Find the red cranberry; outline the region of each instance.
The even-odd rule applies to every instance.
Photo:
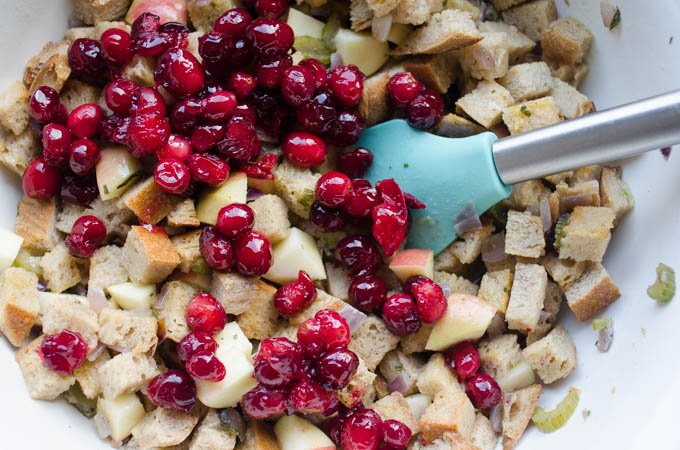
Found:
[[[405,336],[418,331],[420,327],[421,322],[415,302],[410,296],[403,294],[394,294],[385,301],[382,308],[383,320],[390,331],[397,336]]]
[[[131,39],[130,34],[123,30],[115,28],[110,28],[103,33],[101,37],[101,54],[104,61],[113,66],[123,66],[129,62],[133,56]]]
[[[235,111],[237,106],[237,101],[236,97],[233,93],[221,90],[210,95],[201,101],[201,106],[203,117],[206,120],[210,122],[220,122],[225,121],[230,118]]]
[[[47,199],[52,197],[57,191],[61,179],[61,175],[59,169],[46,163],[45,159],[41,157],[31,161],[25,170],[22,177],[22,187],[25,194],[29,197],[37,199]]]
[[[258,276],[267,272],[271,266],[272,262],[272,251],[270,242],[263,234],[257,231],[250,231],[242,237],[237,240],[234,245],[234,254],[236,262],[236,267],[239,273],[246,276]]]
[[[252,22],[252,18],[246,9],[238,8],[233,8],[224,13],[215,21],[213,29],[217,32],[224,33],[233,38],[238,37],[244,33],[248,25]]]
[[[309,69],[312,73],[314,77],[315,84],[314,86],[316,91],[326,86],[328,77],[325,66],[321,62],[316,59],[312,58],[306,58],[300,62],[300,65],[305,67]]]
[[[268,338],[261,341],[258,353],[255,358],[254,371],[255,378],[263,385],[271,388],[284,387],[291,383],[295,375],[301,366],[302,356],[301,348],[295,343],[284,337],[278,338]]]
[[[241,397],[241,405],[243,413],[248,417],[252,419],[264,419],[275,416],[284,412],[286,399],[286,392],[282,390],[268,388],[262,385],[259,385]]]
[[[218,344],[210,334],[202,332],[192,332],[185,336],[177,345],[177,355],[181,363],[185,364],[191,356],[199,352],[210,352],[214,353],[218,349]]]
[[[379,251],[375,243],[368,236],[354,235],[343,239],[336,245],[336,259],[348,269],[353,277],[375,273],[382,261]]]
[[[253,76],[240,72],[235,72],[230,75],[227,85],[228,89],[236,95],[237,99],[242,101],[246,99],[252,91],[257,85],[257,80]]]
[[[71,233],[66,239],[64,243],[70,253],[74,256],[82,258],[90,258],[94,253],[98,246],[102,243],[106,236],[107,232],[105,225],[99,218],[91,215],[85,215],[77,219],[72,227]]]
[[[64,329],[56,334],[46,336],[41,343],[38,352],[45,367],[58,373],[64,376],[68,376],[84,362],[88,352],[88,346],[80,334],[66,329]]]
[[[147,115],[145,114],[164,116],[166,115],[166,107],[165,102],[162,96],[155,88],[149,87],[141,87],[134,92],[132,98],[131,107],[129,110],[130,114],[141,115]]]
[[[294,107],[300,106],[307,101],[311,100],[315,90],[315,85],[316,81],[314,75],[310,69],[304,66],[292,66],[285,70],[281,83],[281,89],[283,96],[288,104]]]
[[[304,167],[310,167],[323,163],[326,157],[326,146],[322,140],[316,136],[309,133],[296,131],[288,135],[282,146],[283,154],[286,159],[299,166]]]
[[[340,154],[338,158],[338,170],[346,174],[351,178],[359,178],[363,177],[367,170],[371,165],[373,161],[373,153],[369,150],[363,147],[359,147],[350,152]]]
[[[402,72],[391,77],[388,86],[389,93],[393,103],[399,107],[407,107],[410,102],[418,95],[422,86],[415,78],[411,72]]]
[[[243,38],[236,39],[233,44],[233,49],[230,58],[231,65],[234,67],[247,67],[252,63],[254,56],[252,49],[245,37],[241,37]]]
[[[337,408],[338,402],[337,397],[334,392],[327,390],[316,381],[304,379],[294,384],[290,391],[288,399],[288,404],[289,408],[304,414],[308,414],[321,413],[328,416],[334,408]]]
[[[130,116],[118,114],[113,114],[103,119],[103,120],[100,126],[100,130],[102,138],[109,141],[118,143],[126,146],[128,142],[128,132],[129,126],[132,121]]]
[[[198,98],[202,100],[215,93],[223,90],[222,86],[220,82],[214,79],[207,79],[200,91],[196,94]]]
[[[99,131],[100,124],[103,118],[103,110],[99,105],[90,103],[91,104],[84,104],[77,107],[69,114],[67,122],[69,129],[74,136],[81,138],[91,138],[96,136]]]
[[[204,66],[210,70],[213,75],[223,75],[226,69],[225,66],[229,64],[234,45],[232,38],[223,33],[215,32],[209,32],[199,38],[199,53],[203,59]]]
[[[362,402],[358,402],[357,405],[350,409],[341,409],[339,412],[331,421],[328,428],[328,433],[331,439],[337,446],[341,446],[342,432],[342,428],[347,420],[354,414],[364,409]]]
[[[342,348],[326,352],[316,363],[316,374],[322,384],[326,389],[333,390],[337,390],[345,388],[349,383],[358,368],[359,362],[358,358],[355,353],[347,349]]]
[[[96,40],[85,38],[79,38],[72,42],[68,50],[68,61],[72,71],[72,74],[86,80],[95,82],[102,77],[105,67],[105,62],[101,53],[102,49],[100,43]]]
[[[382,440],[382,421],[379,415],[373,409],[365,409],[357,412],[347,419],[342,428],[341,442],[343,450],[377,450]]]
[[[164,146],[170,134],[170,128],[169,123],[165,117],[160,116],[153,114],[134,115],[128,127],[128,142],[130,153],[135,157],[139,158],[153,154],[158,149]]]
[[[158,30],[160,26],[160,17],[149,12],[145,12],[138,17],[133,23],[131,27],[131,35],[133,47],[135,51],[142,56],[151,57],[156,56],[166,48],[166,41],[160,34]]]
[[[271,89],[279,87],[286,71],[292,64],[292,59],[290,55],[284,54],[259,60],[255,68],[256,77],[260,86]]]
[[[294,33],[291,27],[285,22],[279,19],[259,18],[250,24],[246,30],[245,35],[250,44],[259,57],[273,57],[284,54],[293,47],[294,37]]]
[[[330,309],[324,309],[317,312],[314,317],[319,320],[323,336],[325,348],[327,350],[333,350],[347,347],[350,341],[351,335],[347,321],[335,311]]]
[[[186,372],[174,369],[170,369],[154,377],[149,384],[147,390],[147,394],[152,403],[157,406],[168,410],[183,411],[189,414],[196,401],[196,389],[194,381]]]
[[[482,409],[490,408],[496,405],[501,401],[502,397],[501,389],[495,380],[487,374],[480,372],[469,378],[466,383],[466,392],[472,402],[477,408]]]
[[[327,232],[333,232],[341,230],[347,223],[347,218],[343,211],[336,209],[327,207],[318,201],[315,201],[310,208],[310,215],[309,220],[313,225],[322,231]]]
[[[278,289],[274,297],[274,305],[279,314],[284,318],[288,318],[296,314],[309,305],[315,300],[317,293],[316,287],[313,283],[311,277],[303,270],[299,271],[298,280],[290,282]]]
[[[325,350],[325,339],[320,320],[316,318],[310,318],[302,323],[298,328],[297,333],[297,340],[306,356],[312,359],[316,359],[320,357]]]
[[[42,128],[42,141],[44,158],[47,163],[56,167],[60,167],[65,165],[69,156],[69,151],[71,144],[71,135],[68,129],[62,125],[54,124],[49,124]]]
[[[251,231],[254,223],[254,213],[250,207],[245,204],[237,203],[232,203],[220,209],[217,218],[216,228],[229,239],[236,239]]]
[[[366,127],[365,121],[361,115],[357,110],[344,110],[339,113],[333,125],[326,134],[326,138],[330,144],[342,147],[352,145],[359,141]]]
[[[82,206],[87,206],[98,197],[99,193],[95,175],[93,171],[89,174],[76,176],[77,175],[68,174],[63,177],[60,190],[60,196],[63,201]]]
[[[118,78],[107,85],[104,94],[106,105],[115,113],[127,114],[130,109],[134,92],[138,89],[137,85],[132,81],[122,78]]]
[[[358,104],[363,88],[363,81],[364,77],[356,66],[351,65],[349,66],[337,66],[330,71],[328,82],[333,93],[340,103],[347,107],[353,107]]]
[[[349,287],[349,297],[353,305],[362,311],[368,313],[380,309],[385,301],[387,293],[387,285],[381,278],[375,275],[364,275],[366,276],[355,277]]]
[[[191,176],[188,167],[180,161],[172,159],[165,159],[156,164],[154,172],[154,182],[163,190],[172,194],[180,194],[185,191],[189,184],[191,179]]]
[[[173,131],[184,134],[189,135],[193,132],[194,128],[198,125],[201,114],[201,104],[199,100],[192,98],[186,98],[177,102],[173,108],[170,117],[170,121]]]
[[[154,74],[154,78],[157,83],[161,85],[176,97],[180,97],[197,93],[203,85],[204,81],[204,74],[200,64],[190,52],[184,49],[178,48],[171,48],[164,52],[158,60]]]
[[[193,354],[186,363],[186,369],[189,374],[194,377],[200,379],[213,382],[217,382],[223,380],[226,374],[226,370],[224,365],[213,352],[206,351],[202,351]]]
[[[423,323],[433,323],[445,314],[447,307],[447,301],[440,286],[429,278],[422,276],[414,276],[407,280],[404,290],[412,296],[416,301]]]
[[[217,143],[221,156],[234,159],[241,161],[255,161],[260,154],[261,144],[256,131],[252,122],[244,116],[237,114],[230,119],[224,139]]]
[[[218,231],[213,227],[207,227],[202,230],[199,242],[200,253],[205,259],[209,266],[217,270],[230,270],[233,262],[233,252],[232,245],[223,234]]]
[[[227,315],[222,305],[212,296],[206,293],[197,294],[187,305],[186,310],[186,318],[188,326],[194,331],[198,331],[210,334],[214,334],[221,331],[224,327],[227,321]]]
[[[100,157],[100,150],[97,144],[93,141],[89,139],[79,139],[70,145],[70,150],[69,165],[72,171],[77,175],[84,175],[92,171],[95,167]]]
[[[182,162],[186,162],[192,154],[193,150],[191,143],[188,139],[178,134],[171,134],[168,139],[165,145],[156,151],[156,157],[160,160],[171,158]]]
[[[383,442],[398,450],[402,450],[406,448],[411,437],[412,433],[409,427],[397,420],[389,419],[383,422]]]
[[[406,118],[408,122],[412,127],[425,130],[429,129],[436,125],[442,119],[444,112],[444,104],[440,97],[436,92],[429,90],[425,90],[413,99],[408,105],[406,112]]]
[[[228,164],[217,156],[210,154],[196,154],[190,156],[187,163],[193,179],[213,186],[218,186],[227,179],[230,171]]]
[[[368,183],[365,185],[358,186],[357,180],[353,180],[353,189],[349,201],[344,208],[345,212],[354,217],[363,218],[370,217],[374,207],[382,203],[382,199],[377,189],[373,187]]]
[[[443,354],[446,361],[450,368],[455,371],[460,379],[465,380],[476,374],[480,367],[480,356],[475,344],[469,341],[464,341],[446,350]]]
[[[63,104],[61,104],[60,103],[58,112],[54,122],[60,125],[67,126],[68,112]]]
[[[255,9],[258,15],[263,17],[272,18],[280,17],[286,12],[288,8],[288,4],[287,0],[257,0],[255,4]]]
[[[331,129],[337,116],[337,108],[335,102],[329,92],[321,91],[316,94],[312,99],[296,109],[297,119],[304,128],[313,133],[323,133]]]
[[[326,173],[317,181],[315,192],[317,200],[326,206],[333,208],[338,208],[347,204],[350,198],[352,189],[352,182],[347,176],[340,172],[331,171]]]
[[[203,153],[214,147],[224,136],[227,130],[225,126],[221,124],[212,124],[208,125],[198,125],[193,131],[191,138],[192,145],[198,152]]]
[[[35,120],[42,123],[53,122],[57,117],[60,108],[60,97],[56,90],[48,86],[41,86],[36,89],[31,98],[29,104],[29,109],[31,117]]]
[[[165,49],[173,47],[177,47],[186,48],[186,40],[190,31],[186,25],[176,22],[165,22],[158,29],[158,33],[165,42]]]

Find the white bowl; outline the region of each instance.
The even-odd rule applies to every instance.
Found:
[[[636,200],[635,210],[616,230],[604,263],[622,293],[622,298],[605,312],[614,319],[615,338],[611,350],[605,354],[598,353],[593,344],[597,337],[590,323],[578,323],[565,307],[561,318],[576,340],[579,368],[565,380],[546,389],[539,403],[551,409],[566,393],[570,385],[581,389],[581,401],[575,414],[564,428],[551,435],[544,435],[532,427],[521,440],[521,449],[568,448],[680,448],[680,435],[675,428],[680,390],[680,362],[675,345],[680,339],[677,319],[680,315],[680,297],[663,307],[646,296],[646,288],[655,278],[655,266],[661,261],[680,271],[680,242],[675,234],[680,227],[680,154],[672,154],[667,163],[658,152],[652,152],[624,163],[624,177],[631,187]],[[612,0],[622,11],[622,24],[612,32],[603,27],[599,11],[599,0],[556,0],[560,16],[571,15],[585,23],[597,35],[590,59],[591,70],[583,89],[600,109],[680,88],[680,3],[676,0]],[[13,349],[1,338],[0,349],[0,390],[5,411],[1,414],[2,448],[110,448],[96,436],[92,423],[63,401],[49,402],[34,401],[29,398],[19,369],[13,360]],[[62,39],[70,11],[71,0],[0,0],[0,89],[21,76],[26,61],[47,41]],[[12,228],[21,187],[15,177],[3,169],[0,196],[5,206],[0,212],[0,226]],[[585,407],[592,412],[587,421],[581,414]]]

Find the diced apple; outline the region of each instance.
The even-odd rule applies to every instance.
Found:
[[[237,350],[245,356],[249,358],[253,355],[253,346],[241,329],[237,322],[229,322],[222,331],[214,335],[215,340],[219,346],[231,347]]]
[[[419,393],[404,397],[416,420],[419,420],[424,413],[427,408],[432,402],[432,398],[424,394]]]
[[[467,340],[474,340],[480,338],[486,331],[496,312],[496,308],[479,297],[465,294],[452,294],[448,299],[448,305],[445,315],[436,321],[426,344],[426,350],[441,351],[457,343]]]
[[[11,266],[16,258],[23,242],[23,238],[12,232],[3,228],[0,228],[0,241],[2,244],[0,247],[0,272]]]
[[[389,267],[403,283],[410,277],[416,275],[421,275],[429,278],[433,278],[433,250],[409,249],[398,252],[389,263]]]
[[[357,66],[366,76],[370,76],[383,66],[389,57],[389,46],[387,42],[381,42],[373,38],[371,34],[366,32],[362,32],[358,33],[347,29],[340,29],[335,36],[335,40],[336,50],[342,58],[343,64],[348,65],[352,64]]]
[[[274,427],[274,431],[281,450],[335,450],[336,447],[330,438],[320,429],[308,421],[296,415],[284,416],[278,420]]]
[[[298,279],[298,274],[300,270],[305,270],[313,280],[321,280],[326,279],[325,269],[320,252],[313,237],[297,228],[293,227],[290,230],[288,237],[273,246],[273,263],[268,272],[263,277],[277,284],[284,284]]]
[[[294,8],[289,8],[287,23],[293,30],[295,36],[301,36],[305,35],[317,39],[322,39],[322,34],[325,23]]]
[[[96,166],[96,177],[101,200],[108,200],[122,195],[127,189],[133,185],[136,178],[142,175],[142,166],[140,162],[129,153],[125,147],[121,146],[109,146],[102,149],[100,153],[100,159]]]
[[[409,25],[397,23],[393,23],[390,29],[387,39],[388,41],[398,45],[402,43],[408,36],[411,33],[412,29]]]
[[[24,249],[20,249],[13,262],[13,266],[22,268],[29,271],[34,273],[40,277],[42,274],[42,270],[39,265],[41,258],[40,256],[33,256],[29,251]]]
[[[221,208],[229,204],[236,203],[245,203],[247,192],[247,178],[244,172],[236,172],[231,174],[227,180],[217,187],[209,188],[203,191],[196,206],[196,211],[198,219],[202,222],[212,225],[216,225],[217,216]]]
[[[97,404],[97,411],[103,414],[108,423],[111,430],[111,437],[113,441],[121,441],[129,435],[131,431],[143,418],[145,414],[144,408],[138,397],[134,394],[122,394],[112,400],[106,400],[100,397]]]
[[[252,178],[248,178],[247,185],[249,187],[257,189],[265,194],[274,194],[274,180],[262,179]]]
[[[131,25],[143,12],[148,12],[156,15],[160,17],[160,23],[163,24],[167,22],[178,22],[187,25],[187,4],[186,0],[134,0],[131,5],[125,18],[126,22]]]
[[[496,380],[503,391],[503,392],[507,392],[523,388],[534,384],[535,380],[534,372],[529,363],[524,359],[513,367],[512,367],[506,376]]]
[[[120,307],[125,310],[146,309],[150,309],[152,301],[154,300],[156,292],[156,286],[153,284],[138,284],[127,282],[107,287],[110,295],[114,302]]]

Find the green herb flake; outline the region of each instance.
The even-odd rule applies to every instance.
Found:
[[[160,320],[160,317],[156,311],[152,310],[152,315],[156,320]]]
[[[233,340],[237,340],[238,339],[238,335],[236,334],[233,335]]]
[[[306,188],[305,188],[303,192],[302,197],[298,199],[298,203],[303,206],[306,207],[311,206],[312,203],[314,198],[314,191],[310,189]]]
[[[506,294],[508,292],[508,288],[506,287],[504,287],[503,290]]]
[[[555,226],[554,243],[553,247],[559,251],[561,244],[561,240],[563,237],[564,231],[564,227],[568,224],[569,220],[569,215],[565,214],[559,218]]]
[[[523,115],[527,117],[531,117],[532,113],[527,107],[528,106],[524,105],[522,106],[521,106],[520,110]]]
[[[107,185],[104,185],[103,188],[103,190],[105,194],[109,194],[110,193]]]
[[[395,368],[396,371],[400,373],[404,371],[403,366],[399,365],[398,364]]]
[[[409,166],[409,164],[408,163],[404,163],[403,166],[404,168],[408,168]]]
[[[614,16],[613,16],[608,29],[612,30],[618,26],[621,22],[621,12],[620,10],[617,6],[616,9]]]
[[[448,0],[443,0],[442,5],[444,6],[442,7],[446,7],[448,3]]]

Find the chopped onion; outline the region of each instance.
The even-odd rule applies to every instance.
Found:
[[[387,388],[391,393],[396,391],[402,393],[406,392],[409,387],[408,385],[408,381],[406,378],[405,374],[401,373],[399,375],[387,384]]]
[[[104,439],[111,435],[111,428],[106,418],[102,413],[99,412],[94,415],[93,419],[96,432],[98,436],[102,439]]]
[[[480,46],[476,48],[472,51],[472,56],[479,64],[479,69],[489,70],[494,69],[496,65],[493,55],[485,48]]]
[[[569,211],[573,210],[577,206],[588,206],[592,205],[592,195],[584,194],[577,194],[562,198],[561,203],[563,210]]]
[[[489,419],[491,423],[493,430],[499,434],[502,430],[502,419],[503,415],[502,402],[500,402],[490,409],[490,414]]]
[[[93,351],[88,354],[86,359],[89,361],[93,361],[97,359],[101,354],[105,348],[105,346],[101,343],[99,343],[95,348]]]
[[[338,312],[346,321],[351,333],[358,329],[363,322],[367,317],[364,313],[355,308],[349,304],[345,304]]]
[[[90,287],[87,292],[87,298],[89,302],[90,306],[95,312],[99,313],[105,309],[110,307],[105,294],[101,287]]]
[[[541,325],[547,323],[551,316],[551,313],[543,310],[540,313],[539,317],[539,321],[538,324]]]
[[[152,305],[153,310],[154,309],[162,309],[164,306],[166,299],[167,299],[168,291],[167,287],[163,287]]]
[[[491,263],[501,261],[507,258],[508,256],[505,252],[505,235],[503,231],[492,236],[483,243],[482,250],[482,259],[484,262]]]
[[[555,409],[547,411],[540,406],[536,407],[535,411],[532,417],[532,421],[539,430],[544,433],[551,433],[562,427],[569,419],[573,414],[579,402],[580,392],[577,388],[570,387],[569,392],[565,398],[557,405]]]
[[[232,408],[226,408],[218,411],[218,417],[220,421],[222,426],[234,434],[235,434],[241,438],[241,440],[245,439],[246,428],[246,424],[240,413],[236,409]]]
[[[611,321],[605,327],[600,329],[598,339],[595,344],[596,348],[601,352],[607,352],[612,344],[613,338],[613,329]]]
[[[247,194],[246,199],[247,202],[253,201],[265,195],[263,192],[256,188],[249,187],[247,190]]]
[[[484,21],[486,13],[487,5],[486,1],[482,1],[480,5],[480,12],[479,16],[476,21],[476,25],[478,25],[482,22]]]
[[[41,292],[47,292],[48,290],[46,284],[41,280],[39,280],[38,283],[37,289]]]
[[[552,218],[549,201],[547,197],[543,197],[541,200],[539,210],[543,228],[544,233],[548,231],[552,228]]]
[[[603,25],[610,30],[614,29],[620,22],[621,18],[621,14],[619,8],[606,1],[600,1],[600,9]]]
[[[458,236],[460,237],[467,232],[481,229],[482,225],[478,214],[474,206],[470,204],[463,208],[463,209],[455,218],[455,223],[454,228]]]
[[[371,28],[372,34],[375,39],[380,42],[386,42],[389,35],[392,24],[392,14],[387,14],[381,17],[373,16]]]
[[[336,66],[340,66],[343,65],[343,61],[342,56],[337,52],[335,52],[330,55],[330,68],[332,69],[336,67]]]

